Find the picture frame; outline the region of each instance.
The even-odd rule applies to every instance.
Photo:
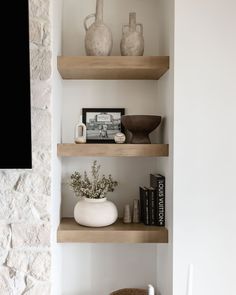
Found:
[[[124,133],[124,128],[121,122],[121,116],[125,114],[125,108],[82,108],[82,120],[86,127],[86,143],[115,143],[114,139],[114,135],[120,132]]]

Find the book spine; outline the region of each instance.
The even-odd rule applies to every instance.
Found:
[[[140,214],[141,214],[140,218],[141,222],[142,222],[147,225],[149,224],[149,200],[148,189],[143,187],[141,187],[139,188],[140,192]]]
[[[150,186],[154,188],[158,187],[157,186],[157,179],[156,175],[152,174],[150,174]]]
[[[148,190],[149,192],[149,223],[150,225],[154,225],[156,224],[156,220],[155,216],[156,212],[156,198],[157,200],[156,195],[156,189],[150,189]]]
[[[140,221],[143,222],[144,222],[144,206],[145,208],[144,197],[143,188],[141,187],[139,187],[140,199]]]
[[[149,222],[150,218],[149,217],[149,196],[148,189],[147,189],[145,190],[144,191],[144,223],[145,225],[149,225],[150,224]]]
[[[157,183],[157,215],[156,224],[159,226],[165,226],[165,179],[163,176],[162,178],[158,178]]]

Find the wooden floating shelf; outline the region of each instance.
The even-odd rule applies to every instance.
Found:
[[[58,69],[63,79],[84,79],[119,80],[134,79],[132,80],[141,79],[158,80],[169,68],[169,56],[58,56]]]
[[[107,227],[97,228],[93,228],[81,226],[75,222],[74,218],[63,218],[59,226],[57,234],[57,242],[60,243],[168,243],[168,231],[165,227],[151,226],[147,226],[143,224],[125,224],[119,220],[114,224]]]
[[[169,144],[88,144],[90,143],[82,144],[72,144],[66,143],[64,144],[58,144],[57,148],[57,152],[58,156],[65,157],[78,157],[87,156],[108,157],[164,157],[168,156],[169,152]]]

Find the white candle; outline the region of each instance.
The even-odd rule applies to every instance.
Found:
[[[155,295],[155,291],[153,286],[149,284],[148,287],[148,295]]]
[[[190,264],[189,267],[188,271],[187,286],[187,291],[186,295],[193,295],[193,264]]]
[[[82,143],[86,143],[86,138],[84,137],[79,137],[75,138],[75,143],[79,144]]]

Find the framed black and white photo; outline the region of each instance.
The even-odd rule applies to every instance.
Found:
[[[116,133],[120,132],[124,133],[123,127],[121,123],[121,116],[125,114],[125,108],[83,108],[82,111],[83,118],[83,122],[86,126],[86,141],[89,143],[114,143],[114,137]]]

